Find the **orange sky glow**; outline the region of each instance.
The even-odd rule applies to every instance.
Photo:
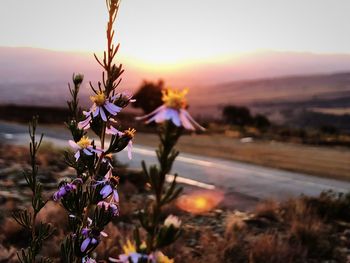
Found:
[[[346,0],[333,1],[329,0],[295,0],[291,1],[277,0],[254,1],[250,0],[223,0],[219,1],[199,0],[179,0],[175,1],[155,0],[122,0],[117,23],[117,41],[121,42],[120,57],[122,61],[137,64],[139,68],[157,69],[165,71],[171,71],[200,62],[210,62],[221,63],[245,53],[263,50],[271,50],[328,53],[350,53],[350,38],[348,34],[350,2]],[[25,46],[59,50],[68,50],[84,52],[98,52],[104,49],[105,43],[104,32],[106,20],[105,0],[28,0],[24,1],[2,0],[0,4],[0,46]]]

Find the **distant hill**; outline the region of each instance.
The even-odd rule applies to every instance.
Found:
[[[238,81],[223,84],[204,87],[195,90],[190,94],[189,99],[191,102],[191,111],[198,115],[205,115],[220,119],[222,108],[226,105],[238,105],[247,106],[254,113],[259,113],[267,115],[272,122],[299,127],[311,127],[334,126],[338,128],[350,131],[350,72],[345,73],[327,74],[304,76],[291,76],[275,78],[267,78],[254,80]]]
[[[136,90],[143,79],[154,80],[162,77],[168,84],[181,87],[187,86],[191,88],[189,95],[190,109],[195,115],[204,115],[219,119],[223,105],[234,104],[249,106],[255,112],[266,113],[273,121],[282,122],[298,119],[299,114],[306,111],[329,112],[346,112],[350,107],[350,54],[319,54],[265,51],[252,53],[226,59],[225,62],[216,62],[204,61],[190,64],[172,72],[160,71],[156,69],[142,69],[131,59],[120,57],[126,70],[123,76],[122,89]],[[62,52],[30,48],[18,48],[0,47],[0,104],[48,105],[65,106],[64,102],[68,98],[67,84],[70,80],[73,72],[83,72],[86,80],[82,90],[83,102],[87,103],[87,96],[90,92],[88,85],[89,80],[95,82],[101,78],[101,69],[94,60],[92,54],[68,52]]]
[[[282,106],[287,104],[291,104],[300,106],[304,104],[315,107],[321,106],[342,107],[346,107],[350,106],[350,100],[347,99],[350,97],[350,72],[345,73],[325,74],[302,76],[290,76],[274,78],[267,78],[252,80],[237,81],[221,84],[203,87],[199,89],[194,89],[190,95],[191,103],[198,108],[207,107],[215,111],[215,108],[229,104],[247,105],[251,107]],[[208,101],[208,94],[210,98]]]

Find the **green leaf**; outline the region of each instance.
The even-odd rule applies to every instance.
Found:
[[[32,214],[26,210],[18,210],[20,211],[15,211],[12,215],[16,222],[29,231],[31,231],[32,227]]]

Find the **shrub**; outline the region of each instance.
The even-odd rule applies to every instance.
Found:
[[[323,191],[319,197],[304,197],[304,201],[308,206],[312,207],[315,211],[320,217],[330,221],[331,220],[341,220],[350,221],[350,192],[345,194],[343,193],[336,193],[332,191]]]

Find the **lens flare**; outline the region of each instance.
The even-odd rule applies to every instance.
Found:
[[[216,191],[202,191],[198,192],[194,192],[190,194],[186,194],[180,197],[177,202],[177,205],[180,209],[190,213],[197,214],[208,212],[216,208],[223,199],[224,196],[222,192]]]

